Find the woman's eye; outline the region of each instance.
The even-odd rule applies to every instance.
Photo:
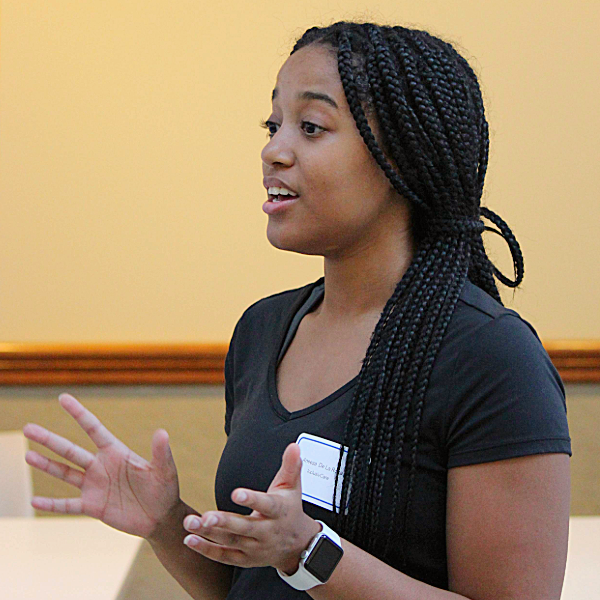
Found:
[[[324,131],[324,128],[315,124],[311,122],[306,121],[302,121],[302,126],[308,136],[312,137],[319,132],[314,129]],[[262,120],[260,124],[261,127],[268,130],[268,137],[271,138],[274,136],[277,131],[278,124],[274,122]]]
[[[267,121],[263,120],[259,123],[261,127],[268,130],[268,138],[272,138],[276,131],[272,131],[272,129],[271,128],[276,126],[277,124],[271,121]]]
[[[314,128],[322,130],[324,130],[325,129],[313,123],[307,121],[303,121],[302,123],[303,127],[304,125],[308,128]],[[311,135],[316,132],[314,131],[306,131],[307,134]]]

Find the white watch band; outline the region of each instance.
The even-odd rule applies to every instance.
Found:
[[[334,543],[341,548],[341,540],[338,534],[321,521],[315,521],[320,524],[322,529],[312,540],[307,549],[302,552],[298,570],[292,575],[288,575],[277,568],[277,572],[282,579],[292,587],[298,590],[307,590],[324,583],[305,569],[304,564],[307,559],[318,542],[320,538],[325,537],[329,538]]]

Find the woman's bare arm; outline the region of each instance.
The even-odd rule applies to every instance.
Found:
[[[190,595],[195,600],[221,600],[225,598],[230,589],[233,567],[206,558],[190,550],[183,542],[188,533],[183,526],[184,517],[199,514],[182,501],[161,524],[156,530],[153,535],[147,538],[156,556],[167,570]]]
[[[570,499],[570,460],[568,454],[543,454],[450,469],[448,482],[447,550],[450,588],[474,600],[485,599],[559,600],[565,572],[568,538]]]
[[[353,545],[343,540],[345,554],[329,582],[308,592],[316,600],[459,600],[560,600],[567,553],[570,489],[569,456],[565,454],[548,454],[523,457],[451,469],[448,478],[447,523],[447,548],[450,592],[437,589],[402,574]]]

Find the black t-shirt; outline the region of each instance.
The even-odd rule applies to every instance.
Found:
[[[503,307],[482,290],[466,282],[434,363],[423,409],[412,508],[404,535],[409,553],[404,573],[439,588],[448,589],[445,534],[447,473],[448,468],[541,453],[571,453],[563,384],[533,328],[514,311]],[[226,397],[225,431],[229,435],[217,471],[215,488],[218,510],[249,513],[229,499],[232,491],[240,486],[265,492],[279,468],[285,447],[304,432],[341,443],[349,407],[358,380],[357,376],[324,399],[307,408],[290,413],[277,398],[276,369],[285,345],[293,337],[302,313],[317,306],[323,277],[314,283],[265,298],[248,307],[236,325],[225,363]],[[236,569],[228,599],[282,600],[308,598],[307,593],[296,591],[280,579],[273,567]],[[305,513],[333,527],[333,514],[326,509],[304,501]],[[386,514],[390,487],[385,485],[381,514]],[[400,569],[401,556],[392,552],[390,565]],[[408,481],[409,463],[402,465]]]

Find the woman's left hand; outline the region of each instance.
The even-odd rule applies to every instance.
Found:
[[[297,570],[301,553],[321,529],[317,522],[304,513],[302,503],[301,478],[302,464],[299,445],[293,443],[288,446],[283,455],[282,464],[266,493],[240,488],[233,491],[231,500],[254,511],[249,515],[218,511],[205,512],[201,517],[190,515],[184,521],[184,528],[191,533],[183,540],[193,550],[213,560],[226,564],[242,567],[273,566],[291,575]]]

